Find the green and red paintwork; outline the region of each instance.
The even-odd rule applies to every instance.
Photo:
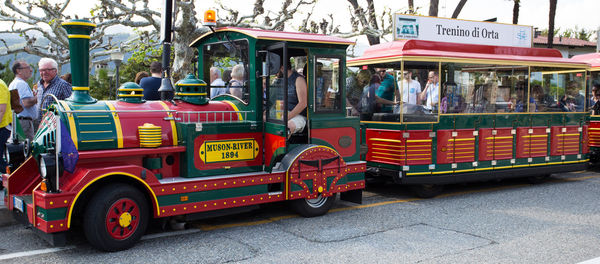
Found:
[[[46,234],[58,233],[69,229],[75,217],[81,216],[88,201],[105,186],[117,183],[127,183],[143,193],[154,217],[164,217],[295,199],[311,199],[364,188],[365,163],[359,160],[359,121],[355,118],[346,118],[343,111],[332,113],[316,113],[309,109],[311,137],[306,144],[286,146],[286,140],[279,132],[285,128],[283,124],[263,123],[261,83],[254,74],[250,74],[248,82],[251,88],[248,102],[225,96],[215,100],[206,100],[206,83],[190,76],[176,84],[176,103],[163,101],[142,101],[139,86],[129,83],[120,87],[118,101],[97,101],[89,96],[87,79],[73,82],[81,87],[71,99],[60,102],[47,112],[34,141],[34,156],[50,151],[57,127],[56,120],[65,124],[79,152],[79,160],[73,173],[64,172],[59,181],[60,193],[49,193],[40,189],[41,178],[36,158],[31,157],[11,175],[3,175],[3,184],[7,188],[5,201],[10,209],[23,217],[25,221]],[[108,229],[121,230],[119,227],[137,227],[140,210],[134,199],[125,197],[116,201],[131,205],[132,211],[107,214],[104,224]],[[72,57],[87,57],[86,43],[93,24],[86,21],[67,22],[69,34],[73,36]],[[306,47],[311,55],[331,52],[338,56],[345,54],[346,41],[329,43],[324,40],[337,38],[319,36],[324,43],[305,42],[312,39],[295,38],[295,47]],[[200,38],[202,43],[219,42],[226,33],[230,39],[245,38],[251,43],[249,54],[255,54],[256,43],[269,45],[277,40],[257,38],[233,29]],[[140,148],[141,134],[139,127],[151,123],[161,133],[160,148]],[[235,155],[221,158],[208,150],[233,147],[244,149]],[[274,167],[276,162],[293,150],[301,150],[284,169]],[[72,61],[73,74],[88,74],[75,68],[87,68],[88,60]],[[114,239],[120,240],[132,235],[133,231],[120,232],[108,234]],[[288,33],[275,33],[269,32],[268,36],[286,39]],[[249,56],[250,73],[255,71],[255,56]],[[23,208],[15,208],[15,199],[23,202]],[[109,221],[121,219],[118,226]],[[309,87],[314,87],[314,80],[309,80]]]
[[[449,115],[441,115],[439,124],[407,124],[398,129],[398,125],[378,124],[368,124],[365,129],[366,142],[369,149],[366,158],[368,166],[385,168],[406,172],[404,181],[411,181],[411,177],[419,177],[468,172],[500,170],[508,170],[513,168],[541,166],[557,166],[574,163],[585,163],[588,158],[589,148],[587,142],[588,135],[587,114],[554,113],[554,114],[485,114],[453,116]],[[427,125],[431,129],[422,129]],[[470,124],[473,128],[465,128]]]
[[[584,112],[576,113],[508,113],[440,114],[437,122],[418,123],[364,122],[362,128],[364,133],[362,137],[368,148],[365,158],[368,167],[383,171],[400,183],[415,184],[439,184],[523,176],[537,173],[546,174],[563,171],[569,171],[586,168],[589,159],[588,132],[589,114]],[[506,47],[413,40],[402,40],[373,46],[366,50],[362,57],[350,59],[348,63],[353,66],[388,67],[400,68],[404,62],[419,63],[417,62],[439,63],[437,67],[442,71],[442,63],[488,64],[559,67],[584,73],[587,66],[583,63],[564,59],[558,50],[549,49]]]
[[[587,90],[593,99],[592,89],[593,83],[600,83],[600,53],[596,52],[597,53],[592,53],[577,55],[570,58],[574,61],[587,63],[589,67],[587,74]],[[590,117],[589,134],[590,160],[596,164],[600,160],[600,115],[593,115]]]

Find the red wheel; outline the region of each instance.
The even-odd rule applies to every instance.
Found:
[[[93,246],[101,250],[108,251],[114,251],[123,250],[132,247],[141,237],[145,232],[148,223],[149,213],[147,198],[137,189],[129,185],[123,184],[113,184],[104,187],[97,192],[91,199],[86,208],[84,218],[84,229],[86,237]]]
[[[119,240],[125,239],[131,236],[137,228],[139,224],[140,216],[140,210],[138,204],[134,201],[128,198],[124,198],[118,200],[112,204],[108,212],[105,222],[107,230],[112,238]]]

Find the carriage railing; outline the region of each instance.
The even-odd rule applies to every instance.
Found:
[[[187,123],[241,123],[248,122],[248,114],[254,111],[178,111],[175,116],[178,117],[178,122]],[[202,117],[204,117],[204,121],[199,122],[196,120],[201,120]],[[238,117],[234,120],[235,115]]]

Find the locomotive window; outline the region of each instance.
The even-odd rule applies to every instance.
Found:
[[[237,41],[214,43],[208,44],[204,46],[204,68],[203,70],[205,78],[209,77],[210,97],[213,98],[217,96],[228,95],[236,97],[247,104],[249,98],[248,77],[248,44],[247,40],[235,40]]]
[[[315,112],[337,112],[341,111],[342,105],[342,92],[340,88],[341,73],[340,72],[340,58],[328,58],[318,57],[315,59],[314,78],[314,94]]]
[[[481,113],[524,112],[528,111],[528,106],[527,101],[528,95],[528,68],[525,66],[520,66],[485,64],[442,63],[442,86],[441,113]]]
[[[572,70],[561,68],[539,67],[531,67],[531,88],[530,111],[534,112],[584,112],[586,103],[585,88],[585,72],[580,70]]]
[[[275,76],[271,76],[269,86],[267,108],[268,106],[268,120],[271,122],[283,122],[284,111],[288,110],[288,117],[289,119],[289,114],[296,106],[299,102],[299,100],[296,88],[296,82],[297,78],[305,78],[303,74],[306,64],[307,57],[303,55],[301,56],[290,56],[288,64],[292,72],[288,77],[288,88],[283,88],[284,82],[282,71],[278,72]],[[289,52],[298,54],[303,52],[303,50],[293,49],[289,49]],[[287,93],[288,99],[288,105],[284,106],[284,93]],[[306,110],[304,110],[299,114],[305,116],[306,114]],[[296,76],[294,80],[290,79],[291,76]],[[281,69],[283,69],[283,62],[281,62]]]

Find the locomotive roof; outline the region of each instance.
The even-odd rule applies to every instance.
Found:
[[[529,61],[536,62],[559,63],[582,64],[582,63],[563,58],[560,52],[557,49],[513,47],[472,44],[439,42],[434,41],[414,40],[401,40],[375,45],[370,47],[364,52],[363,56],[348,60],[348,64],[357,64],[369,62],[388,62],[396,60],[402,57],[421,57],[479,59],[486,60]]]
[[[600,53],[587,53],[589,54],[584,54],[573,56],[571,59],[575,61],[588,63],[593,68],[600,68]]]
[[[244,34],[255,39],[287,41],[331,44],[350,45],[354,44],[354,42],[343,38],[321,34],[317,34],[294,32],[289,32],[255,29],[247,28],[225,27],[214,30],[217,32],[236,32]],[[190,47],[195,47],[203,39],[213,34],[213,32],[209,32],[194,40],[190,45]]]

